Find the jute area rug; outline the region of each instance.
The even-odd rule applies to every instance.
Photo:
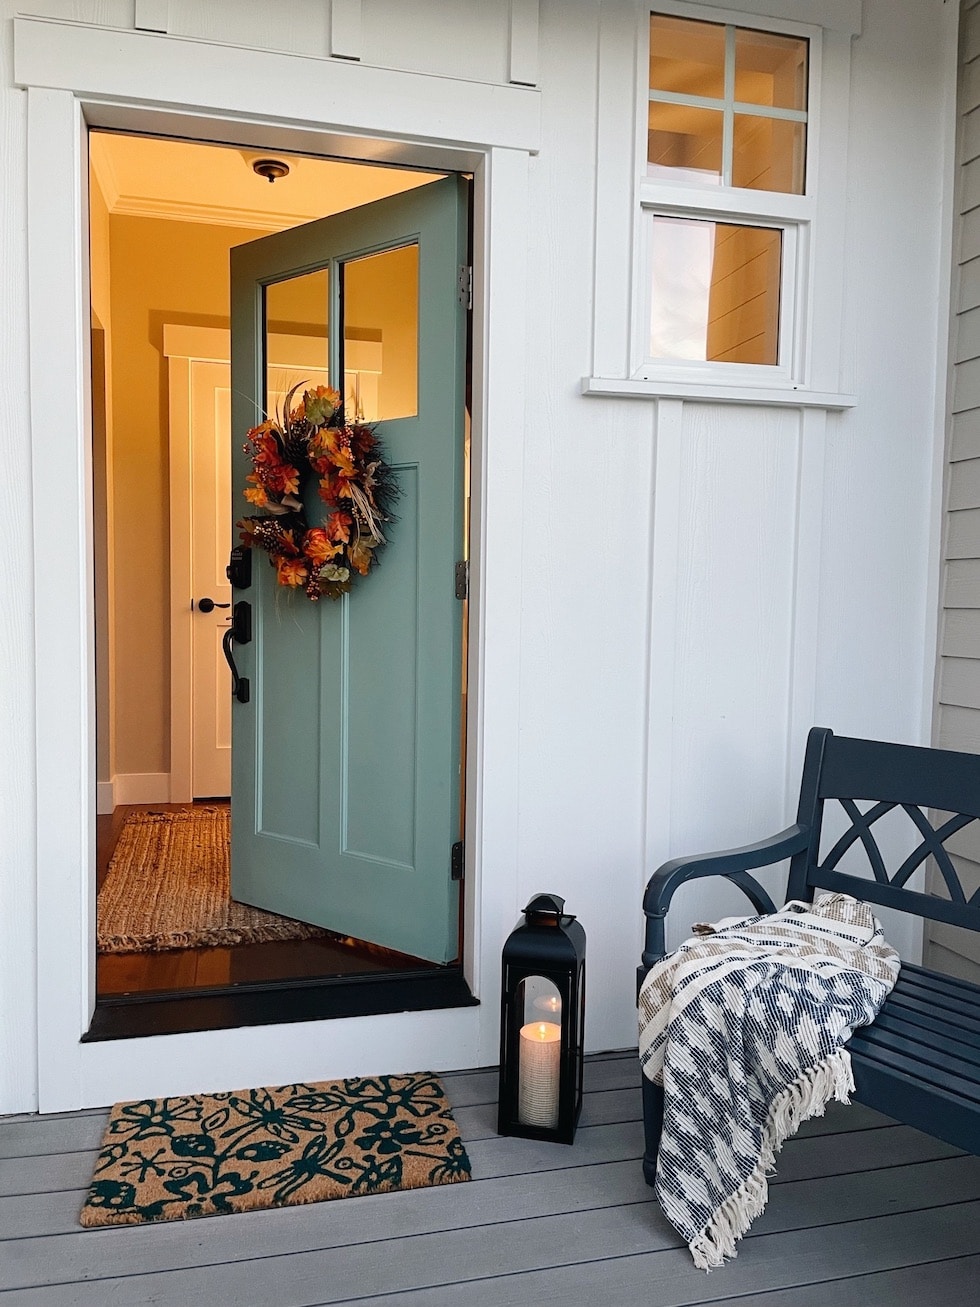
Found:
[[[208,946],[219,946],[325,937],[328,931],[235,902],[230,897],[229,841],[231,836],[229,807],[202,806],[170,812],[138,812],[127,817],[97,899],[97,953],[152,952]]]
[[[455,1183],[470,1179],[470,1164],[440,1080],[430,1072],[410,1075],[352,1079],[196,1096],[121,1103],[113,1107],[89,1193],[80,1217],[82,1226],[144,1223],[285,1206],[387,1191]]]

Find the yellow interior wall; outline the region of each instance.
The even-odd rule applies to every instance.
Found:
[[[94,583],[97,735],[96,740],[97,780],[108,783],[114,770],[112,695],[113,671],[112,608],[112,518],[109,500],[111,466],[107,446],[111,407],[108,391],[111,384],[110,284],[109,212],[97,181],[93,176],[90,189],[90,285],[92,320],[92,392]]]
[[[229,248],[260,235],[256,231],[193,223],[114,215],[109,216],[113,353],[112,386],[112,501],[114,548],[115,771],[120,774],[169,772],[170,699],[169,688],[169,530],[168,371],[163,349],[163,325],[167,322],[216,327],[228,327],[229,283]]]

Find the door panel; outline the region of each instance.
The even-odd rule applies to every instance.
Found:
[[[237,519],[245,510],[241,494],[248,465],[240,445],[265,408],[264,312],[284,301],[290,279],[323,272],[330,291],[322,322],[344,323],[329,341],[329,378],[351,395],[362,374],[401,493],[378,565],[339,600],[313,603],[302,593],[279,588],[265,555],[256,550],[251,588],[234,594],[253,605],[253,641],[234,650],[241,674],[251,680],[250,702],[233,706],[232,885],[234,898],[437,962],[451,961],[458,953],[458,886],[450,877],[451,845],[460,838],[460,733],[462,606],[454,595],[454,562],[463,556],[463,384],[465,316],[457,294],[458,266],[466,260],[465,184],[448,179],[237,248],[232,255],[233,310],[234,510]],[[312,524],[325,515],[313,489],[306,508]]]

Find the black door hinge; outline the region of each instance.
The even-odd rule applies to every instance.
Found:
[[[454,881],[462,881],[464,874],[464,845],[463,841],[458,841],[452,845],[451,854],[451,879]]]
[[[471,265],[460,265],[458,271],[458,300],[468,310],[472,310],[473,300],[473,270]]]
[[[458,600],[466,600],[468,597],[469,565],[468,561],[463,560],[456,563],[454,573],[454,586],[455,598]]]

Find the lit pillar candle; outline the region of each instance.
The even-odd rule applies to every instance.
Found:
[[[549,1129],[556,1128],[558,1122],[561,1030],[557,1024],[542,1021],[529,1023],[520,1029],[520,1045],[518,1119],[523,1124]]]

